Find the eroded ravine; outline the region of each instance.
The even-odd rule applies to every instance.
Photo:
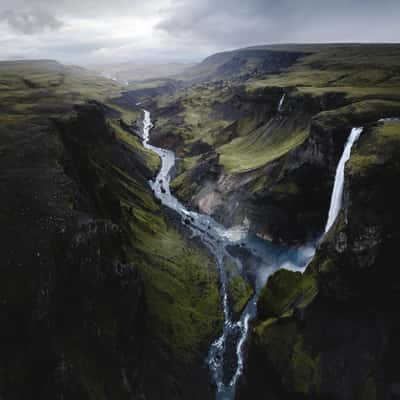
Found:
[[[223,226],[207,215],[188,210],[170,191],[170,181],[174,173],[175,161],[175,155],[172,151],[154,146],[149,143],[149,136],[152,124],[149,112],[145,110],[143,121],[143,143],[144,147],[158,154],[161,159],[161,168],[154,181],[150,181],[150,185],[156,197],[161,201],[163,205],[175,211],[181,218],[181,222],[190,230],[193,237],[199,238],[214,256],[219,270],[221,298],[224,316],[224,323],[221,335],[211,344],[208,355],[207,360],[216,388],[216,400],[231,400],[235,398],[236,387],[243,370],[243,354],[250,324],[256,313],[256,304],[259,292],[269,275],[279,268],[284,267],[297,270],[303,270],[313,255],[315,249],[311,246],[297,247],[277,246],[249,234],[245,226],[240,226],[228,229]],[[228,296],[228,280],[225,265],[227,259],[235,263],[238,271],[252,283],[255,293],[244,309],[239,318],[233,317]]]

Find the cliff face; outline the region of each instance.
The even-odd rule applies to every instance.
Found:
[[[251,394],[272,392],[280,398],[357,399],[392,399],[399,395],[398,384],[400,378],[396,364],[400,350],[397,339],[400,327],[398,322],[396,306],[399,300],[398,285],[400,277],[396,264],[396,249],[399,238],[396,227],[399,221],[399,192],[392,186],[399,172],[397,161],[400,147],[398,122],[386,122],[365,130],[346,168],[346,179],[344,208],[337,222],[321,244],[313,261],[303,276],[289,271],[281,271],[270,278],[260,298],[258,306],[258,318],[251,340],[247,371],[239,398],[250,398]]]
[[[156,110],[154,115],[158,120],[152,140],[156,144],[174,149],[183,160],[172,185],[178,196],[192,207],[211,215],[227,226],[243,223],[247,219],[250,223],[250,230],[260,236],[274,241],[301,242],[314,238],[320,233],[325,222],[336,165],[351,125],[350,120],[340,124],[321,124],[314,118],[324,111],[334,109],[346,103],[343,95],[334,93],[315,97],[300,93],[294,89],[289,89],[285,92],[281,89],[271,88],[261,89],[251,94],[244,92],[243,88],[237,86],[225,102],[216,100],[209,105],[212,109],[210,121],[204,121],[206,132],[210,126],[210,132],[202,141],[202,128],[194,128],[184,119],[185,111],[192,113],[193,101],[184,98],[174,105]],[[211,128],[216,122],[224,127],[218,132]],[[168,128],[171,121],[179,127],[173,131]],[[282,109],[278,110],[278,104],[285,95]],[[193,136],[199,140],[193,141]]]
[[[174,149],[182,160],[172,186],[178,197],[191,206],[211,215],[228,226],[250,222],[250,231],[269,240],[297,243],[316,238],[323,231],[336,166],[347,137],[352,127],[372,123],[380,118],[399,114],[397,75],[398,47],[334,46],[299,46],[276,47],[272,52],[275,58],[266,62],[275,71],[262,69],[252,74],[242,74],[254,50],[257,58],[270,54],[272,49],[262,48],[216,54],[192,69],[192,73],[205,74],[201,83],[180,91],[171,97],[161,97],[152,102],[156,121],[153,139],[156,144]],[[221,68],[232,72],[218,81],[213,78]]]
[[[214,397],[204,359],[209,345],[221,330],[222,314],[215,261],[178,227],[153,196],[146,182],[158,171],[159,159],[144,151],[130,121],[140,118],[136,96],[157,96],[166,92],[173,97],[152,100],[157,122],[153,138],[160,146],[175,149],[180,158],[178,175],[172,185],[181,199],[231,226],[249,220],[251,231],[269,240],[300,243],[321,233],[326,219],[335,170],[351,127],[367,126],[347,165],[344,209],[337,222],[319,246],[315,258],[304,275],[282,270],[270,278],[259,299],[257,320],[251,336],[245,374],[238,398],[313,399],[391,399],[399,396],[397,306],[399,275],[396,267],[399,195],[395,183],[399,175],[399,122],[375,123],[379,118],[399,115],[398,49],[387,46],[378,49],[353,47],[349,49],[321,49],[292,66],[299,56],[279,56],[263,69],[248,71],[243,58],[218,55],[215,69],[230,80],[201,84],[176,92],[175,85],[120,96],[120,88],[84,75],[84,94],[96,97],[117,96],[113,101],[75,106],[71,103],[80,100],[78,77],[57,64],[40,65],[28,74],[26,62],[0,66],[5,80],[0,117],[0,186],[1,256],[4,261],[0,269],[0,397],[7,399],[42,398],[86,398],[206,399]],[[236,292],[251,290],[234,281],[229,287],[236,312],[248,298]],[[277,76],[279,65],[290,68]]]
[[[227,224],[246,218],[250,221],[250,231],[270,240],[287,242],[304,242],[317,236],[325,221],[329,201],[330,191],[339,149],[342,145],[344,138],[342,129],[320,128],[314,122],[314,116],[325,109],[329,109],[343,100],[341,96],[334,97],[329,101],[323,98],[313,98],[301,95],[295,92],[285,94],[285,101],[282,110],[278,111],[276,107],[282,94],[277,98],[273,91],[266,90],[254,95],[260,107],[271,104],[269,111],[260,119],[255,128],[243,139],[239,138],[221,148],[221,162],[225,166],[223,176],[219,179],[216,190],[224,194],[224,205],[215,211]],[[237,168],[244,163],[248,166],[243,169]]]
[[[0,392],[5,399],[42,398],[106,399],[113,398],[179,399],[192,398],[204,399],[212,397],[204,355],[212,339],[220,328],[221,313],[216,272],[213,262],[204,249],[189,241],[165,215],[154,199],[147,182],[158,166],[142,148],[136,136],[117,124],[115,112],[96,101],[88,104],[72,107],[62,115],[40,121],[41,125],[10,126],[11,139],[3,134],[6,145],[3,149],[1,196],[2,208],[1,256],[5,262],[0,269],[1,283],[0,321],[4,327],[1,333]]]
[[[261,48],[252,48],[242,49],[214,54],[200,63],[189,68],[181,74],[180,78],[185,81],[194,82],[201,82],[214,80],[238,78],[247,80],[250,76],[260,74],[275,74],[292,65],[299,59],[309,54],[304,51],[280,51],[276,49]]]
[[[105,123],[103,112],[97,103],[77,108],[76,114],[54,124],[46,120],[12,130],[13,138],[20,145],[2,157],[2,214],[1,251],[4,262],[0,270],[1,280],[1,384],[1,396],[8,399],[37,398],[108,398],[116,393],[122,398],[136,398],[142,391],[138,376],[141,370],[141,358],[145,326],[145,307],[143,283],[136,268],[127,261],[123,244],[125,239],[121,228],[119,203],[103,182],[101,196],[95,199],[94,186],[100,186],[99,177],[91,161],[92,154],[99,151],[109,151],[132,167],[137,163],[117,142],[115,136]]]

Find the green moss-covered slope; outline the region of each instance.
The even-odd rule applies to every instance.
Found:
[[[106,399],[112,395],[122,399],[145,397],[151,399],[165,395],[169,398],[209,398],[208,377],[203,361],[205,351],[219,329],[222,316],[215,265],[204,249],[188,240],[154,199],[147,182],[159,168],[159,159],[143,148],[130,123],[142,116],[134,107],[125,110],[113,102],[122,89],[106,80],[96,79],[84,71],[67,68],[53,62],[1,63],[2,104],[0,146],[2,175],[0,220],[2,224],[1,312],[2,332],[0,389],[7,398],[43,398]],[[85,103],[87,97],[98,100]],[[200,391],[195,385],[203,381]]]
[[[180,198],[192,206],[211,214],[228,226],[250,219],[252,232],[277,241],[293,242],[304,241],[318,235],[323,228],[336,166],[351,127],[370,124],[384,117],[400,115],[400,103],[398,79],[399,49],[397,45],[333,45],[299,45],[263,46],[239,51],[243,69],[254,64],[251,51],[272,52],[302,55],[287,65],[282,61],[281,70],[269,71],[258,68],[244,70],[233,68],[236,52],[217,54],[193,69],[193,73],[207,72],[201,83],[189,85],[171,96],[156,97],[152,104],[156,121],[153,140],[157,144],[174,149],[182,160],[173,187]],[[224,63],[230,72],[222,76],[216,71]]]

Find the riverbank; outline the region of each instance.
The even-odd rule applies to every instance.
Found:
[[[283,264],[290,262],[291,266],[300,270],[309,262],[310,258],[301,254],[295,254],[297,249],[285,249],[266,244],[259,240],[258,249],[254,246],[254,240],[245,229],[238,230],[237,234],[219,224],[209,216],[188,210],[171,194],[170,183],[176,163],[175,154],[170,150],[160,148],[150,144],[150,131],[153,126],[149,111],[144,110],[143,125],[143,144],[145,148],[154,152],[161,157],[161,166],[158,174],[150,183],[153,192],[163,205],[174,211],[180,216],[181,224],[191,231],[191,235],[201,241],[213,254],[219,273],[221,303],[224,311],[224,321],[222,334],[212,344],[209,351],[208,364],[216,386],[216,399],[235,399],[236,387],[243,371],[243,361],[245,344],[249,331],[249,326],[256,313],[256,304],[259,292],[269,275]],[[229,290],[228,267],[227,259],[231,260],[229,267],[237,269],[237,276],[254,285],[255,296],[250,297],[240,316],[236,319],[233,315]],[[252,266],[247,265],[238,253],[228,249],[237,247],[245,254],[247,259],[253,259]],[[267,271],[260,280],[260,270]],[[264,247],[261,252],[259,247]]]

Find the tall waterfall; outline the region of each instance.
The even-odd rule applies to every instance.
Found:
[[[331,196],[331,200],[327,223],[326,222],[325,233],[328,232],[334,223],[340,211],[342,204],[344,181],[344,177],[345,165],[350,157],[353,144],[357,141],[361,134],[364,128],[353,128],[349,136],[347,141],[342,155],[337,168],[335,178],[333,191]]]
[[[286,93],[284,93],[281,98],[278,105],[278,112],[282,111],[283,107],[283,105],[286,95]]]

